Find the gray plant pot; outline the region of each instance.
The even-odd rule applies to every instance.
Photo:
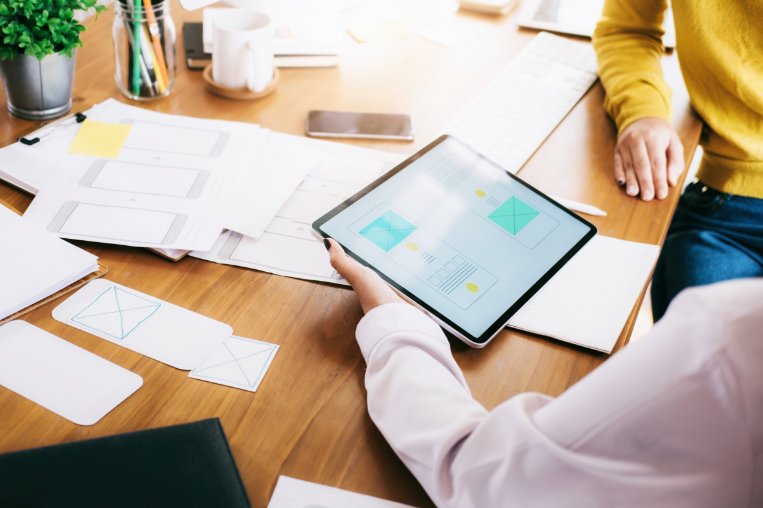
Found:
[[[72,58],[57,54],[47,55],[41,62],[37,58],[16,54],[13,59],[0,60],[0,71],[8,103],[9,113],[25,119],[36,120],[55,118],[68,112],[72,106],[72,95],[76,54],[76,49]]]

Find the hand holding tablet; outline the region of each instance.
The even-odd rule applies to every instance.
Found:
[[[372,269],[363,266],[347,255],[341,246],[334,240],[324,239],[324,243],[329,251],[331,266],[350,283],[358,296],[364,313],[366,314],[375,308],[388,303],[405,303]]]
[[[313,233],[320,238],[333,237],[355,261],[373,270],[406,300],[422,309],[443,327],[472,346],[482,347],[504,326],[511,316],[596,234],[595,227],[451,136],[443,136],[313,223]]]

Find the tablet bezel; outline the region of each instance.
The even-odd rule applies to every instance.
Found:
[[[476,347],[482,347],[505,326],[512,316],[581,249],[589,241],[597,234],[597,228],[592,224],[558,203],[453,136],[445,134],[441,136],[418,152],[401,163],[312,223],[312,230],[322,238],[334,238],[321,229],[324,224],[354,204],[373,190],[409,166],[437,146],[447,140],[454,141],[510,177],[517,182],[588,227],[589,231],[574,246],[510,307],[500,316],[479,336],[472,335],[433,307],[393,280],[340,242],[346,253],[361,264],[374,270],[387,284],[438,320],[465,342]]]

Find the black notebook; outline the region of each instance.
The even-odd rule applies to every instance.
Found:
[[[202,70],[211,63],[212,55],[204,52],[203,39],[203,24],[199,22],[186,22],[183,26],[183,32],[186,55],[186,59],[187,67],[192,70]]]
[[[215,418],[198,422],[76,442],[0,455],[0,507],[45,507],[90,507],[171,508],[213,507],[252,508],[249,501],[219,420]]]

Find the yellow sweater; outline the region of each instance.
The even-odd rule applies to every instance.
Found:
[[[676,47],[683,76],[694,108],[705,122],[701,143],[704,149],[704,156],[698,175],[703,182],[718,190],[739,195],[763,198],[763,0],[671,0],[676,30]],[[593,41],[598,56],[599,74],[607,94],[605,105],[620,131],[636,120],[646,117],[659,117],[671,121],[670,91],[662,76],[660,62],[663,51],[661,26],[667,4],[667,0],[606,0],[601,18],[595,31]]]

